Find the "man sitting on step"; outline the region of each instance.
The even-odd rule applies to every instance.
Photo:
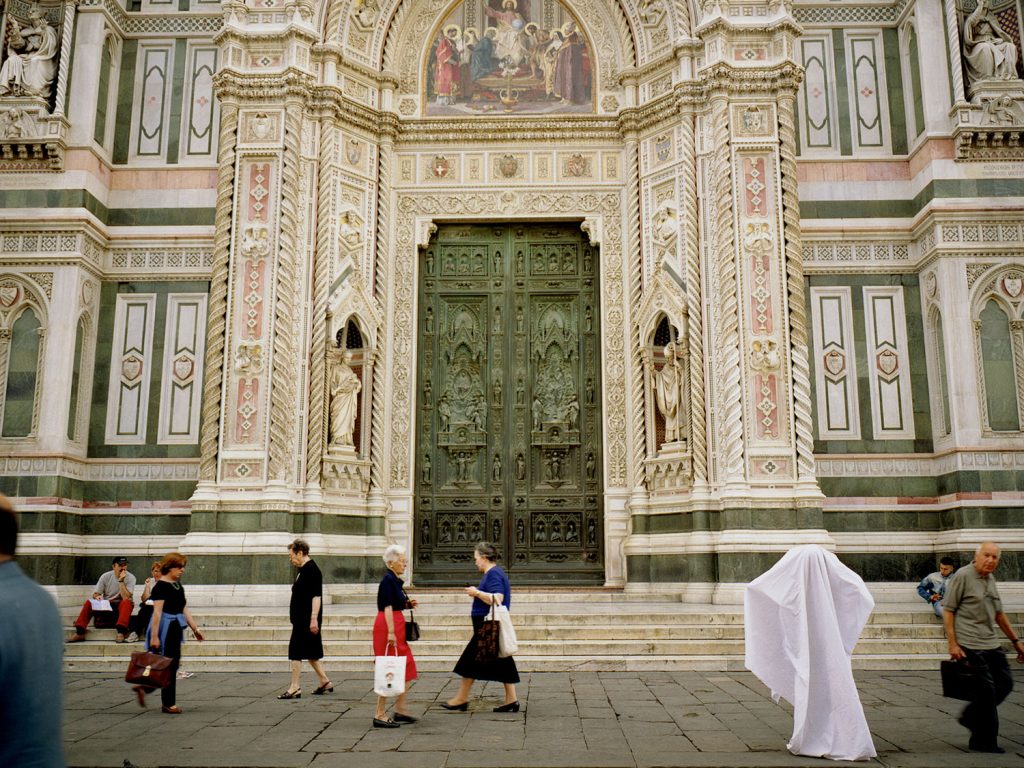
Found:
[[[79,642],[84,640],[88,624],[94,613],[92,600],[106,600],[110,602],[111,611],[96,611],[95,622],[97,628],[106,627],[114,623],[117,629],[116,642],[123,643],[128,632],[130,619],[134,605],[132,599],[134,589],[136,585],[136,578],[128,570],[128,561],[126,557],[118,556],[112,560],[112,570],[103,574],[96,585],[91,600],[86,600],[75,624],[75,632],[66,642]]]

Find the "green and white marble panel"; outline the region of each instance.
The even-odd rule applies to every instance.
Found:
[[[863,288],[869,388],[872,411],[873,439],[914,439],[914,425],[906,325],[902,286],[874,286]]]
[[[860,440],[856,357],[853,338],[851,291],[849,287],[810,288],[817,402],[817,437],[822,440]]]
[[[106,432],[105,439],[108,444],[144,444],[146,440],[149,394],[152,364],[154,326],[157,294],[122,294],[117,296],[115,308],[115,321],[108,393]]]
[[[193,444],[198,442],[199,422],[207,308],[207,294],[169,294],[168,299],[158,436],[158,442],[162,444]]]

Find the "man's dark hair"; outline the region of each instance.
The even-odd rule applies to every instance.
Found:
[[[941,558],[939,562],[940,565],[955,566],[955,562],[953,558],[947,556]]]
[[[18,527],[17,516],[10,502],[4,497],[0,495],[0,555],[14,556],[16,551]]]
[[[310,549],[309,544],[305,541],[301,539],[295,539],[289,546],[289,548],[293,553],[308,556]]]

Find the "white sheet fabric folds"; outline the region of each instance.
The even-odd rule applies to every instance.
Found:
[[[790,549],[776,565],[749,584],[745,592],[745,666],[770,688],[774,700],[784,698],[794,706],[794,730],[787,749],[796,754],[840,760],[868,760],[876,754],[853,677],[851,662],[852,650],[875,604],[861,578],[841,563],[835,555],[814,544]]]

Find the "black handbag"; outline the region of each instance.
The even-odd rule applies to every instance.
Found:
[[[414,619],[414,613],[410,608],[410,619],[405,622],[405,638],[406,642],[412,642],[420,639],[420,629],[418,624]]]
[[[975,669],[965,660],[957,661],[945,660],[940,663],[940,669],[942,685],[942,693],[944,697],[967,701],[972,701],[975,688]]]
[[[499,656],[500,623],[495,617],[495,604],[492,602],[490,617],[484,619],[475,632],[476,644],[475,662],[479,664],[489,664],[497,660]]]

